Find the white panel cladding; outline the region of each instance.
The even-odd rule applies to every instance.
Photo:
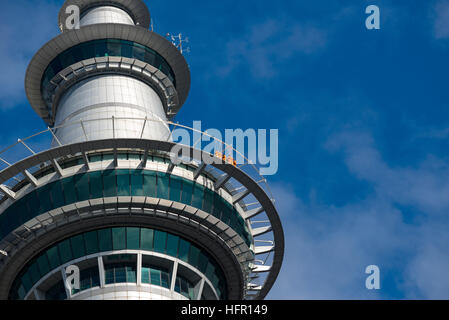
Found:
[[[166,140],[170,137],[169,127],[160,120],[167,121],[163,105],[157,93],[148,85],[137,79],[122,75],[99,75],[82,81],[76,84],[64,93],[57,110],[55,126],[64,126],[56,130],[56,134],[59,140],[64,144],[74,143],[89,140],[95,140],[115,138],[141,138],[144,121],[140,120],[122,119],[126,118],[137,118],[141,119],[148,118],[142,137],[143,139]],[[103,120],[89,121],[95,119],[105,119]],[[79,125],[81,120],[84,125]]]
[[[134,25],[134,22],[127,12],[121,9],[115,7],[107,6],[103,6],[99,7],[93,8],[86,12],[80,20],[80,25],[81,27],[94,24],[111,23]]]

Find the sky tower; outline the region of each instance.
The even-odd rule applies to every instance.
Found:
[[[272,287],[281,267],[284,249],[283,231],[273,200],[264,188],[266,179],[253,176],[247,171],[255,166],[248,164],[240,166],[221,160],[215,164],[206,164],[203,160],[206,153],[196,146],[183,146],[193,157],[177,165],[170,161],[173,145],[172,133],[177,125],[171,121],[186,101],[190,86],[189,67],[181,52],[171,41],[149,30],[151,14],[142,0],[66,0],[59,14],[59,26],[61,34],[44,45],[33,58],[26,73],[25,88],[29,103],[49,128],[44,133],[51,137],[51,147],[38,152],[31,147],[27,139],[19,140],[16,145],[25,147],[30,153],[20,161],[10,162],[0,154],[1,160],[7,166],[0,173],[0,299],[49,300],[113,300],[168,300],[263,299]],[[67,266],[76,266],[80,271],[80,289],[65,286]],[[79,28],[67,29],[68,6],[78,6],[80,13]]]

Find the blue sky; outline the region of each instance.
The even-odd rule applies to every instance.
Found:
[[[147,2],[153,17],[156,31],[161,34],[182,32],[190,38],[191,53],[186,55],[192,74],[192,89],[188,100],[176,120],[190,126],[194,120],[201,120],[206,128],[279,128],[279,173],[269,178],[284,225],[287,245],[283,269],[269,299],[435,299],[449,298],[449,232],[449,89],[449,0],[419,1],[396,0],[344,1],[260,0],[186,1],[152,0]],[[7,146],[46,127],[26,102],[23,83],[26,68],[34,52],[58,33],[56,18],[63,0],[16,0],[3,2],[0,14],[0,124],[0,146]],[[365,267],[373,263],[381,268],[381,291],[368,291],[365,287]],[[381,30],[369,31],[365,28],[365,8],[371,4],[379,5],[381,12]]]

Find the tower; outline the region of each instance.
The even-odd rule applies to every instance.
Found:
[[[203,160],[207,153],[192,146],[182,146],[192,154],[190,161],[175,164],[170,156],[173,149],[172,134],[175,124],[171,121],[185,102],[190,88],[190,71],[182,53],[167,39],[149,30],[150,14],[142,0],[66,0],[59,14],[60,35],[45,44],[32,59],[26,74],[25,87],[29,103],[48,126],[45,132],[51,136],[51,147],[35,153],[26,143],[27,139],[19,140],[32,154],[12,164],[2,158],[6,166],[0,173],[0,190],[3,195],[0,204],[0,299],[50,300],[123,299],[174,299],[178,300],[263,299],[272,287],[282,264],[284,241],[282,227],[272,199],[264,188],[265,179],[257,180],[241,167],[226,163],[207,164]],[[80,272],[80,288],[65,287],[68,266],[75,266]],[[78,7],[80,14],[79,28],[67,29],[67,8]]]

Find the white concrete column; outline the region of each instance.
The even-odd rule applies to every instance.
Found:
[[[100,287],[103,288],[105,287],[105,272],[104,267],[103,260],[101,256],[100,255],[97,259],[98,263],[99,274],[100,282]]]

